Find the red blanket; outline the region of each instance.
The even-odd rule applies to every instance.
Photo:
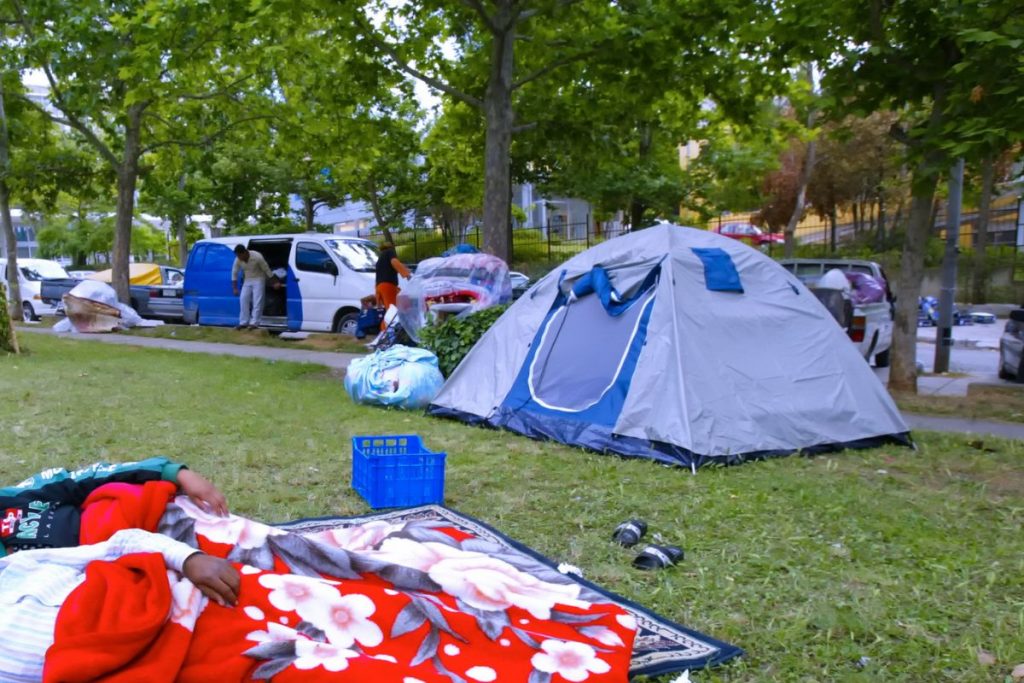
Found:
[[[228,609],[205,601],[188,581],[167,573],[159,556],[138,555],[89,566],[85,583],[71,595],[59,613],[55,643],[47,655],[45,682],[136,681],[197,683],[269,680],[280,682],[353,680],[377,683],[605,682],[626,681],[635,627],[632,616],[524,554],[504,555],[464,532],[434,525],[371,523],[300,538],[243,518],[220,519],[206,515],[182,498],[168,510],[161,529],[176,536],[195,537],[203,550],[233,559],[243,575],[239,605]]]

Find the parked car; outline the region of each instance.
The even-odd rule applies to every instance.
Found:
[[[340,237],[322,232],[278,235],[236,236],[201,240],[193,246],[185,271],[184,298],[184,320],[191,324],[226,326],[237,325],[239,317],[239,298],[232,293],[231,270],[235,259],[234,248],[240,245],[262,253],[272,271],[280,274],[281,289],[267,288],[263,320],[263,327],[282,330],[331,331],[352,335],[356,333],[362,298],[373,295],[378,254],[376,244],[365,239]]]
[[[97,272],[94,270],[74,270],[72,271],[67,271],[70,278],[83,279],[89,278]]]
[[[770,244],[784,245],[784,236],[780,233],[765,232],[762,228],[749,223],[728,223],[716,227],[713,231],[724,236],[742,241],[756,248],[767,249]]]
[[[987,312],[975,312],[970,313],[971,320],[976,324],[981,324],[985,325],[994,324],[997,322],[997,318],[995,314]]]
[[[509,273],[512,285],[512,293],[513,301],[517,299],[530,287],[530,281],[529,277],[522,273],[514,271],[510,271]]]
[[[19,269],[19,284],[22,314],[25,321],[38,320],[41,315],[56,315],[56,307],[42,298],[42,284],[45,280],[53,278],[67,278],[68,274],[60,264],[54,261],[41,259],[20,258],[17,260]],[[6,275],[7,259],[0,258],[0,278]]]
[[[889,366],[893,329],[895,296],[891,292],[885,272],[879,264],[873,261],[836,259],[785,259],[778,262],[810,288],[843,327],[864,358],[870,362],[873,357],[876,368]],[[821,288],[822,280],[833,278],[827,274],[838,271],[846,275],[848,280],[856,281],[867,276],[871,278],[863,286],[871,282],[878,283],[871,286],[881,287],[872,301],[855,303],[847,292],[848,300],[841,303],[835,300],[834,287]],[[850,282],[851,291],[855,285],[854,281]]]
[[[1016,309],[1011,311],[999,343],[999,359],[998,376],[1002,379],[1024,381],[1024,309]]]

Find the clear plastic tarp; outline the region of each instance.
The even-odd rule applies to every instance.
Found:
[[[512,286],[507,264],[500,258],[488,254],[470,253],[427,259],[418,265],[413,278],[402,288],[397,301],[400,322],[411,338],[418,341],[419,330],[439,316],[450,315],[465,315],[497,305],[508,303],[512,298]]]

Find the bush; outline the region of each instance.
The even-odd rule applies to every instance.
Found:
[[[506,309],[506,304],[485,309],[463,318],[449,318],[440,324],[424,327],[420,332],[420,344],[434,353],[438,358],[440,370],[445,377],[449,376],[484,333]]]

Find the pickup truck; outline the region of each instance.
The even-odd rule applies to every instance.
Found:
[[[183,273],[178,269],[165,266],[159,266],[162,284],[146,285],[131,285],[129,305],[144,318],[156,318],[175,321],[182,319],[183,309]],[[46,303],[57,307],[58,316],[63,314],[62,297],[83,280],[75,278],[45,279],[41,286],[41,298]]]
[[[875,365],[880,368],[889,367],[892,341],[895,297],[889,286],[889,281],[881,265],[873,261],[845,259],[784,259],[779,263],[804,283],[826,306],[844,329],[863,357],[870,362],[873,356]],[[838,270],[845,274],[853,274],[852,279],[856,280],[856,274],[869,275],[884,288],[884,294],[879,301],[857,303],[849,290],[837,294],[836,288],[822,287],[822,281],[831,270]]]

